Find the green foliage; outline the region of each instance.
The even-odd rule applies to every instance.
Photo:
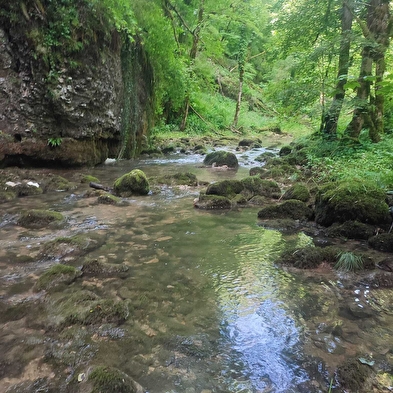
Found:
[[[338,260],[334,267],[335,269],[347,272],[354,272],[362,269],[364,261],[363,262],[363,257],[355,254],[351,252],[342,252],[337,255]]]
[[[52,138],[48,138],[47,145],[54,148],[55,147],[59,147],[62,143],[62,138],[60,137],[50,137]]]

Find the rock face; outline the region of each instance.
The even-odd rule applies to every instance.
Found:
[[[139,43],[123,45],[118,38],[104,39],[100,42],[84,43],[82,49],[67,57],[58,48],[56,64],[49,62],[48,47],[43,47],[36,37],[41,34],[44,24],[49,22],[38,16],[33,4],[26,6],[29,19],[24,18],[19,7],[15,12],[19,12],[18,21],[11,22],[6,16],[0,16],[0,86],[0,166],[19,165],[65,165],[69,166],[92,165],[100,163],[109,157],[116,157],[126,136],[132,143],[131,147],[129,143],[123,143],[134,155],[137,151],[149,124],[152,112],[151,107],[152,82],[151,70]]]

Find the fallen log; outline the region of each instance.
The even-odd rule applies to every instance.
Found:
[[[98,189],[106,191],[110,191],[111,189],[108,187],[98,183],[92,182],[90,182],[89,185],[91,188]]]

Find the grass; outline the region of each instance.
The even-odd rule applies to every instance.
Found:
[[[363,258],[351,252],[342,252],[337,255],[338,259],[338,260],[334,267],[335,269],[346,272],[354,272],[362,269],[363,267]]]

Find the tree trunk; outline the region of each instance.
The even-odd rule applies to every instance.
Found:
[[[244,68],[242,68],[239,72],[239,88],[236,106],[234,119],[233,122],[233,127],[237,127],[240,111],[241,104],[242,100],[243,84],[244,74]]]
[[[322,133],[326,136],[333,138],[336,136],[338,122],[345,95],[345,91],[344,87],[347,81],[348,69],[349,69],[350,55],[351,33],[353,20],[352,5],[350,1],[344,0],[343,3],[341,13],[341,40],[339,56],[339,67],[336,86],[335,90],[335,94],[329,110],[323,117],[321,128]]]
[[[359,81],[360,86],[357,91],[357,96],[358,104],[356,108],[352,119],[346,130],[346,134],[354,138],[358,138],[363,127],[368,127],[370,139],[374,142],[378,142],[384,129],[383,117],[384,111],[384,97],[378,93],[385,69],[385,53],[388,48],[392,25],[390,13],[390,2],[387,0],[369,0],[367,7],[367,25],[361,25],[363,33],[367,41],[368,41],[362,51],[362,60]],[[373,63],[375,63],[375,82],[374,91],[375,95],[371,94],[371,84],[370,79],[366,76],[371,76]]]
[[[196,58],[198,50],[198,46],[200,39],[200,33],[204,15],[204,0],[200,0],[198,14],[198,18],[197,25],[192,33],[193,37],[192,46],[190,52],[190,60],[192,64]],[[180,131],[184,131],[186,127],[190,106],[190,93],[188,92],[185,99],[184,108],[182,119],[180,127]]]

